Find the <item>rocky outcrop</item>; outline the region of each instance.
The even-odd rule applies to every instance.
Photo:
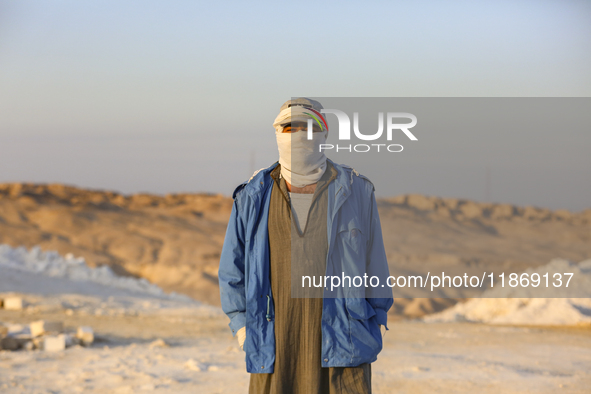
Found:
[[[409,194],[381,200],[382,205],[393,205],[398,207],[410,209],[423,213],[435,214],[444,217],[449,217],[458,220],[485,219],[500,220],[516,220],[523,219],[533,221],[562,221],[578,225],[583,225],[591,223],[591,208],[576,214],[564,209],[553,211],[548,209],[531,206],[522,207],[509,204],[480,203],[464,199],[444,198],[414,194]]]
[[[143,193],[127,195],[111,191],[86,189],[59,184],[10,183],[0,185],[0,243],[30,248],[38,244],[45,250],[55,250],[64,255],[71,253],[77,257],[84,257],[89,266],[109,265],[117,274],[143,277],[167,291],[175,291],[215,305],[219,305],[219,289],[217,283],[217,271],[227,223],[232,207],[232,198],[218,194],[202,194],[180,193],[161,196]],[[463,199],[442,198],[411,194],[377,200],[391,271],[417,272],[416,268],[429,264],[461,270],[467,267],[510,266],[518,270],[544,263],[556,257],[579,261],[591,257],[591,209],[578,213],[504,204],[480,203]],[[425,311],[435,311],[448,305],[446,298],[462,298],[457,294],[442,294],[438,300],[405,302],[402,297],[396,308],[402,315],[415,316]]]

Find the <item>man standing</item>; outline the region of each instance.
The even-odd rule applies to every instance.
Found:
[[[219,277],[222,307],[230,319],[230,327],[246,354],[247,371],[251,373],[250,393],[319,393],[371,393],[371,367],[382,347],[381,326],[387,327],[387,312],[393,303],[391,292],[369,295],[365,289],[353,289],[349,284],[329,295],[327,283],[306,289],[304,278],[322,278],[330,274],[344,278],[353,274],[376,274],[384,284],[388,271],[373,184],[366,178],[348,166],[340,165],[327,158],[320,148],[328,134],[327,124],[321,113],[322,105],[314,100],[301,98],[284,103],[274,123],[280,160],[257,172],[247,181],[238,186],[233,194],[234,203],[220,260]]]

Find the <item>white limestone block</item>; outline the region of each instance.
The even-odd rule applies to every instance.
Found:
[[[14,296],[10,296],[3,299],[3,308],[7,310],[22,310],[23,308],[23,302],[22,298]]]
[[[94,334],[92,328],[88,326],[79,326],[77,332],[76,337],[81,341],[84,346],[87,346],[91,344],[94,340]]]
[[[43,337],[43,350],[51,352],[56,351],[60,351],[65,349],[65,336],[62,334],[54,336],[47,336]]]

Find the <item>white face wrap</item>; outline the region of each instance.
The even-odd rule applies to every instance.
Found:
[[[304,130],[291,133],[283,133],[283,125],[290,122],[299,121],[307,122],[307,119],[314,119],[305,113],[312,113],[309,109],[299,106],[292,106],[281,111],[273,125],[276,130],[276,136],[279,153],[279,162],[281,165],[281,174],[287,182],[296,187],[301,187],[316,183],[322,176],[326,169],[326,157],[324,153],[320,151],[320,145],[325,143],[328,132],[322,124],[323,131],[312,133],[312,140],[307,139],[307,131]]]

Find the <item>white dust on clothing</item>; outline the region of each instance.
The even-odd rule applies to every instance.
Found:
[[[551,284],[544,294],[551,298],[533,298],[536,290],[531,287],[510,287],[505,282],[505,287],[498,287],[484,291],[482,298],[474,298],[439,313],[424,317],[423,322],[477,322],[493,324],[521,325],[572,326],[591,324],[591,260],[585,260],[578,264],[562,259],[553,259],[549,264],[539,267],[526,270],[530,277],[532,273],[537,273],[541,276],[547,273],[551,279],[554,273],[573,273],[569,286],[570,292],[586,298],[559,298],[564,292],[564,288],[556,288]]]

